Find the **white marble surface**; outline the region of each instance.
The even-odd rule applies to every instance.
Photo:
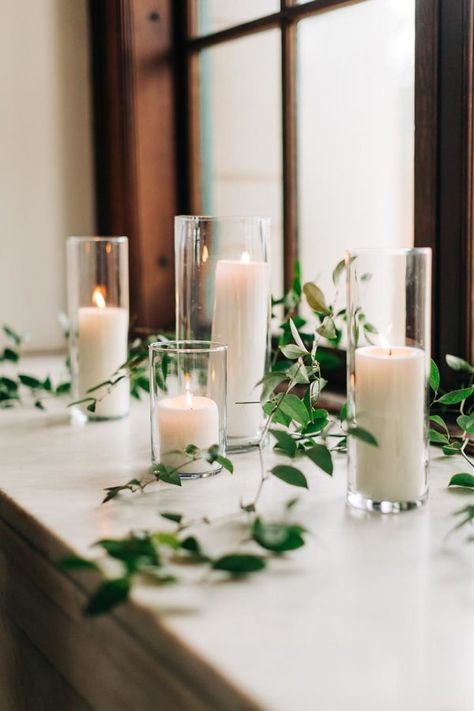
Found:
[[[303,493],[294,515],[311,530],[307,546],[250,580],[240,582],[192,584],[161,590],[141,589],[135,594],[135,603],[152,609],[166,629],[183,643],[183,655],[191,654],[203,659],[263,708],[279,711],[414,709],[421,711],[467,711],[474,708],[474,545],[464,543],[465,534],[444,539],[453,522],[451,512],[468,502],[464,493],[446,490],[450,474],[465,469],[460,461],[442,459],[432,452],[429,503],[421,510],[396,516],[369,515],[353,511],[345,505],[345,458],[339,455],[333,479],[306,466],[311,491]],[[216,516],[235,510],[241,497],[250,498],[258,483],[257,461],[251,453],[233,458],[237,468],[233,477],[226,473],[204,481],[187,482],[181,489],[164,485],[145,495],[100,506],[102,489],[143,473],[149,464],[148,410],[145,403],[134,406],[129,419],[71,427],[64,410],[56,406],[46,413],[26,408],[0,412],[0,486],[4,495],[3,512],[24,510],[23,522],[39,548],[45,531],[52,533],[74,551],[90,555],[90,543],[105,535],[118,535],[132,528],[167,525],[157,517],[157,510]],[[281,511],[281,503],[300,492],[277,480],[269,482],[261,504],[270,511]],[[46,362],[28,362],[24,372],[45,371]],[[229,545],[223,534],[215,549]],[[266,457],[269,465],[276,458],[269,450]]]

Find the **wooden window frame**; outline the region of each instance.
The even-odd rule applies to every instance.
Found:
[[[195,24],[190,0],[90,0],[96,155],[97,219],[99,233],[128,233],[131,247],[132,307],[139,323],[154,328],[173,327],[173,216],[180,212],[199,212],[198,53],[203,48],[275,27],[281,28],[282,64],[283,208],[285,285],[290,283],[298,242],[296,147],[296,76],[295,43],[296,22],[303,17],[364,0],[314,0],[297,6],[292,0],[282,0],[279,12],[204,36],[196,36],[192,31]],[[433,356],[439,361],[447,351],[474,360],[473,329],[472,171],[473,167],[473,0],[416,0],[415,139],[415,245],[433,248]]]

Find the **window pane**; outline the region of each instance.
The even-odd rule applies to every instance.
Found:
[[[413,224],[414,194],[414,50],[415,0],[376,0],[327,11],[301,21],[298,26],[298,86],[299,112],[298,127],[300,211],[300,253],[304,279],[316,279],[325,289],[331,290],[331,270],[349,248],[375,246],[412,246],[414,241]]]
[[[193,0],[194,10],[197,20],[197,28],[200,35],[207,34],[215,32],[268,15],[278,12],[280,8],[280,4],[279,0]]]
[[[271,30],[203,50],[200,59],[201,147],[202,210],[205,214],[222,215],[248,215],[269,216],[272,221],[272,289],[275,294],[282,293],[282,157],[280,59],[280,35],[278,30]]]

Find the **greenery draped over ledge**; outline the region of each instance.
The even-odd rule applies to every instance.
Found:
[[[83,611],[89,616],[104,613],[127,599],[134,583],[141,580],[158,585],[176,584],[180,579],[180,571],[190,565],[201,567],[209,575],[240,577],[262,572],[275,559],[281,559],[305,544],[306,528],[294,520],[299,497],[290,498],[277,518],[266,519],[258,509],[266,482],[273,477],[298,490],[309,488],[308,478],[299,466],[302,461],[309,461],[317,471],[329,476],[333,473],[333,452],[346,452],[347,437],[357,437],[371,446],[378,446],[371,433],[361,428],[348,426],[346,406],[335,416],[319,405],[320,396],[327,384],[320,347],[323,342],[338,347],[347,324],[345,309],[336,308],[344,266],[341,261],[333,272],[334,294],[329,301],[315,283],[302,284],[298,264],[290,291],[272,304],[284,308],[285,317],[280,325],[278,341],[273,353],[271,370],[262,379],[261,404],[267,419],[257,452],[260,464],[260,476],[252,501],[240,502],[233,513],[213,520],[205,515],[189,521],[182,513],[165,511],[158,515],[168,522],[164,530],[131,532],[122,539],[102,539],[94,544],[99,554],[93,561],[71,555],[57,563],[65,570],[101,572],[101,581]],[[472,472],[474,462],[466,452],[474,430],[473,386],[474,366],[455,356],[446,355],[447,364],[459,375],[460,388],[449,392],[441,390],[439,370],[433,361],[431,369],[430,441],[448,457],[459,454]],[[20,372],[12,375],[12,365],[19,368],[22,337],[8,325],[2,329],[8,342],[0,356],[0,363],[8,364],[8,374],[0,375],[0,408],[28,405],[44,410],[51,399],[65,397],[70,391],[70,380],[54,383],[49,375],[42,379]],[[104,398],[124,376],[118,372],[127,371],[132,396],[138,399],[149,390],[148,367],[148,345],[164,336],[151,336],[131,342],[128,360],[108,380],[90,389],[83,400],[88,410],[94,412],[98,399],[94,393],[106,385]],[[145,477],[107,487],[102,503],[107,504],[122,495],[142,494],[151,484],[183,486],[178,471],[161,464],[152,467]],[[242,539],[235,547],[216,556],[210,555],[199,536],[200,529],[220,535],[223,526],[234,525],[238,521]],[[198,459],[217,462],[232,475],[234,464],[214,446],[203,452],[190,442],[182,452],[183,463]],[[449,486],[474,490],[474,476],[469,472],[457,472],[450,478]],[[263,452],[269,433],[282,462],[266,469]],[[474,521],[474,505],[468,505],[455,512],[457,529]],[[378,332],[360,312],[357,325],[369,343]],[[303,300],[314,314],[316,325],[312,330],[298,312]],[[454,434],[448,423],[454,416],[458,427]],[[112,562],[116,574],[103,578]]]

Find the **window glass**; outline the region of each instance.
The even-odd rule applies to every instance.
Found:
[[[283,261],[282,230],[282,165],[280,35],[279,30],[271,30],[214,46],[200,52],[200,90],[201,170],[202,212],[211,215],[254,215],[272,218],[272,289],[275,294],[281,294],[283,288],[282,271]]]
[[[304,279],[318,281],[323,288],[331,291],[331,271],[347,249],[359,247],[408,247],[414,244],[414,62],[415,0],[379,0],[372,2],[363,2],[317,14],[298,23],[297,50],[298,80],[298,160],[300,244],[299,248]]]
[[[215,32],[271,14],[278,12],[280,8],[280,4],[279,0],[193,0],[194,11],[197,21],[197,26],[198,34],[203,35]]]

